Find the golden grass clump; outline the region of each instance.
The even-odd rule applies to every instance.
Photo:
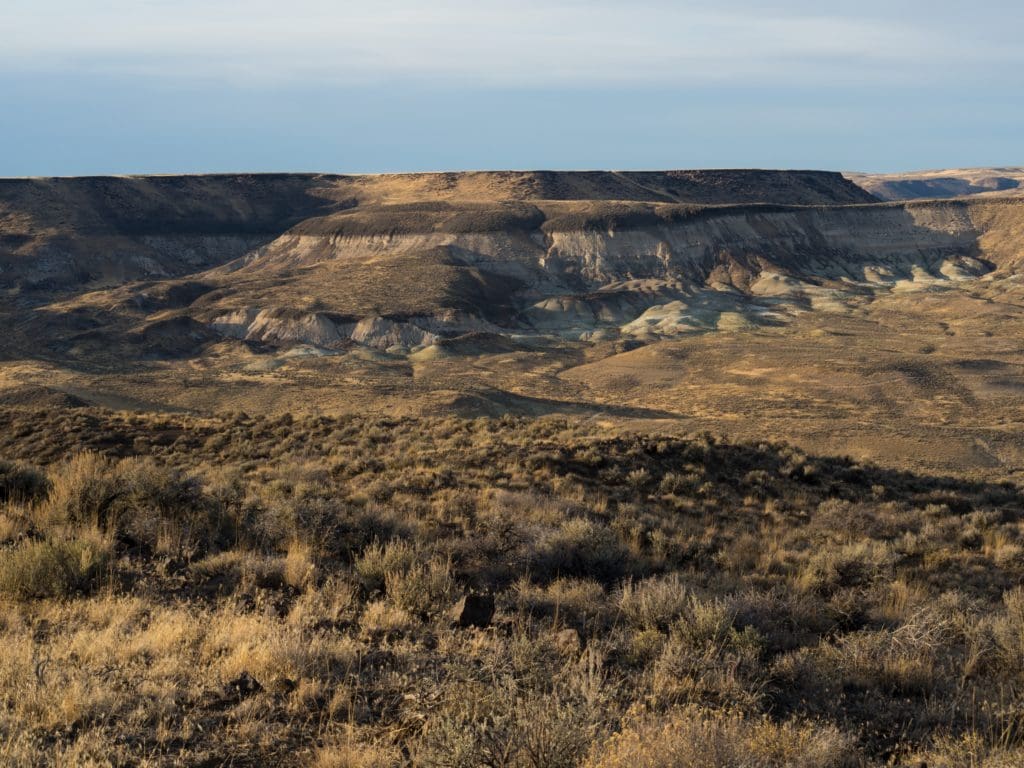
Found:
[[[751,718],[728,710],[709,710],[694,705],[674,710],[661,717],[639,718],[595,750],[585,763],[586,768],[746,768],[751,765],[761,768],[852,768],[856,763],[852,740],[833,727],[810,723],[788,722],[778,723],[766,717]]]

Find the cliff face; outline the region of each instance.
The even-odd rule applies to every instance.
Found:
[[[419,210],[418,217],[401,218],[388,206],[312,219],[241,258],[198,277],[203,289],[189,292],[175,307],[224,336],[282,346],[306,343],[331,350],[358,344],[406,354],[464,333],[552,335],[574,340],[672,337],[700,331],[783,324],[806,311],[849,312],[860,302],[884,293],[945,290],[985,276],[992,282],[1012,275],[1019,265],[1024,201],[953,202],[889,205],[813,207],[729,206],[708,208],[617,204],[614,208],[537,203],[518,208],[450,205]],[[403,227],[382,226],[383,220],[403,222]]]
[[[805,172],[703,171],[652,173],[486,173],[356,177],[314,176],[244,176],[10,181],[0,186],[7,250],[0,255],[8,286],[78,294],[69,305],[106,312],[102,322],[145,323],[171,315],[187,318],[216,336],[287,346],[301,343],[329,349],[357,344],[409,355],[463,333],[547,335],[582,341],[621,337],[645,339],[740,327],[784,324],[806,311],[846,312],[874,294],[948,288],[987,275],[991,280],[1011,274],[1020,265],[1024,200],[961,200],[892,204],[864,203],[869,196],[837,174]],[[144,276],[149,282],[116,286]],[[739,202],[717,204],[729,195]]]

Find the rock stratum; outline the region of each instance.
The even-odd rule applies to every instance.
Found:
[[[1005,465],[1019,456],[1012,428],[1024,390],[1015,343],[1024,242],[1024,198],[994,193],[944,199],[881,201],[893,188],[814,171],[673,171],[665,172],[489,172],[365,176],[265,175],[0,180],[0,262],[6,334],[0,396],[12,402],[57,397],[122,408],[370,409],[486,413],[580,410],[620,419],[652,418],[745,431],[769,427],[785,437],[815,441],[830,428],[871,433],[877,419],[896,419],[906,445],[938,423],[981,419],[994,436],[961,430],[938,464]],[[845,447],[874,455],[878,448],[847,435]]]

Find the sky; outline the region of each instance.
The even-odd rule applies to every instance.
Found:
[[[589,0],[362,0],[2,0],[0,12],[0,176],[256,171],[380,172],[477,169],[645,169],[722,167],[819,168],[878,172],[950,167],[1024,165],[1024,4],[1018,0],[865,0],[838,3],[798,0]]]

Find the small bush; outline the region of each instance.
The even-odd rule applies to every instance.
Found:
[[[755,707],[759,701],[765,673],[759,664],[763,641],[751,626],[739,631],[733,627],[733,616],[721,601],[704,602],[691,597],[686,613],[672,625],[667,642],[654,666],[652,684],[655,699],[667,703],[703,702],[729,706]]]
[[[266,556],[243,550],[236,549],[215,554],[192,563],[188,570],[190,578],[207,585],[217,585],[221,592],[230,593],[240,588],[247,589],[257,588],[282,589],[287,582],[287,561],[283,558]]]
[[[275,498],[263,488],[262,495],[271,495],[270,503],[259,513],[259,544],[266,546],[276,546],[283,540],[294,540],[308,546],[316,556],[347,561],[376,539],[389,539],[397,532],[391,522],[367,510],[343,503],[334,498],[301,495],[301,488],[294,497]]]
[[[577,627],[581,629],[596,624],[606,624],[607,598],[604,588],[600,583],[592,579],[558,578],[544,586],[534,584],[526,578],[522,578],[513,586],[519,608],[536,617],[550,617],[556,626]]]
[[[384,601],[376,601],[368,603],[359,619],[360,628],[363,634],[371,636],[381,634],[401,633],[409,630],[416,623],[407,611]]]
[[[295,541],[289,545],[284,561],[284,580],[290,587],[301,590],[315,584],[317,580],[317,568],[310,547],[303,543]]]
[[[588,705],[561,692],[542,693],[518,690],[510,680],[496,680],[494,685],[482,688],[470,687],[457,699],[450,701],[429,721],[415,754],[415,764],[435,768],[476,768],[480,766],[513,766],[524,768],[574,768],[579,765],[594,737],[598,726]]]
[[[582,518],[574,518],[567,521],[541,541],[534,559],[534,566],[539,576],[550,578],[561,576],[592,577],[608,584],[623,576],[631,560],[630,552],[610,528]]]
[[[76,539],[67,541],[29,541],[5,553],[0,562],[0,594],[19,600],[43,598],[70,597],[76,593],[89,591],[103,571],[109,559],[109,548],[97,540]]]
[[[384,590],[388,574],[407,571],[416,561],[416,550],[409,544],[401,540],[393,540],[385,544],[373,542],[355,562],[354,568],[365,590],[370,594]]]
[[[44,497],[49,489],[49,480],[41,471],[18,462],[12,462],[0,460],[0,503],[13,502],[31,503]]]
[[[417,614],[435,613],[447,607],[453,595],[455,586],[453,579],[450,561],[432,558],[429,562],[414,565],[404,570],[390,570],[385,573],[385,590],[388,600],[401,609]]]
[[[220,519],[216,509],[202,494],[198,484],[175,469],[162,466],[148,458],[129,458],[116,464],[114,477],[120,495],[114,506],[117,516],[111,523],[119,530],[128,530],[141,539],[154,544],[161,542],[174,549],[198,544],[207,545],[219,536]]]
[[[842,588],[870,586],[884,580],[892,581],[896,557],[891,546],[886,543],[873,540],[863,540],[856,543],[834,548],[823,548],[812,556],[800,578],[800,586],[804,589],[827,597]]]
[[[67,462],[55,475],[51,492],[41,512],[45,523],[97,528],[112,533],[126,533],[153,546],[161,545],[171,550],[208,546],[221,535],[222,521],[218,507],[203,496],[197,483],[171,468],[161,466],[151,459],[129,458],[116,463],[94,453],[81,453]]]
[[[928,766],[932,768],[1016,768],[1024,764],[1024,747],[1019,742],[1019,737],[1015,739],[1016,731],[977,732],[972,730],[956,738],[949,736],[936,738],[931,748],[923,752],[914,754],[912,765]],[[1019,730],[1020,724],[1014,727]]]
[[[402,764],[400,756],[394,748],[377,745],[367,745],[352,741],[339,740],[337,743],[331,742],[316,750],[314,760],[312,764],[313,768],[391,768]]]
[[[98,527],[105,530],[109,529],[114,504],[122,494],[113,475],[113,464],[106,458],[94,453],[85,452],[75,456],[58,469],[53,479],[52,488],[43,511],[46,522]]]
[[[622,585],[618,597],[619,609],[633,627],[643,630],[648,629],[667,630],[671,624],[685,612],[690,603],[690,592],[677,575],[662,579],[649,579],[638,582],[628,581]]]

